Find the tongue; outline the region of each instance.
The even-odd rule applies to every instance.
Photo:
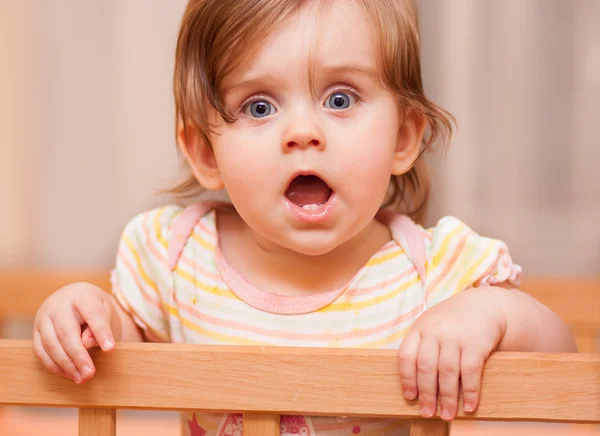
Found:
[[[310,175],[312,176],[298,176],[291,182],[286,194],[287,198],[296,205],[301,206],[312,204],[318,204],[325,203],[331,195],[332,191],[326,183],[318,177]]]

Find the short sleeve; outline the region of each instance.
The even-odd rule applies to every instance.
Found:
[[[434,228],[427,230],[430,239],[426,243],[428,252],[426,284],[425,293],[427,305],[432,306],[459,292],[474,287],[508,284],[510,286],[518,286],[521,273],[521,267],[513,263],[507,247],[502,241],[480,236],[459,220],[453,217],[445,217],[440,220]]]
[[[177,206],[168,206],[140,214],[131,220],[126,226],[120,240],[115,267],[112,272],[112,292],[119,303],[143,331],[148,341],[161,342],[170,342],[168,307],[169,295],[172,282],[171,273],[168,267],[167,247],[170,228],[173,219],[181,212],[181,208]]]

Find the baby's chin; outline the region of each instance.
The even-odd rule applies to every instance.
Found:
[[[286,249],[307,257],[316,257],[325,256],[331,254],[337,249],[347,242],[347,238],[343,239],[329,231],[309,231],[299,235],[294,235],[284,241],[279,241],[279,245]]]

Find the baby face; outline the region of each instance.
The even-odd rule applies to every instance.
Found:
[[[251,57],[236,68],[225,80],[224,100],[228,109],[238,117],[231,125],[221,121],[210,138],[219,172],[228,193],[239,214],[254,232],[279,246],[308,255],[325,254],[355,237],[369,226],[384,199],[395,163],[401,118],[396,96],[382,86],[377,75],[377,50],[375,33],[366,13],[357,1],[334,1],[329,9],[318,18],[318,2],[312,2],[272,32]],[[310,83],[310,71],[314,71],[314,83]]]

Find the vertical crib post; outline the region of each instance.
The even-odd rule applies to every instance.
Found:
[[[116,436],[116,409],[83,409],[83,408],[79,410],[79,436]]]
[[[410,436],[450,436],[450,427],[449,423],[438,419],[416,419],[411,421],[410,432]]]
[[[243,414],[243,432],[244,436],[280,436],[280,415],[262,414]]]

